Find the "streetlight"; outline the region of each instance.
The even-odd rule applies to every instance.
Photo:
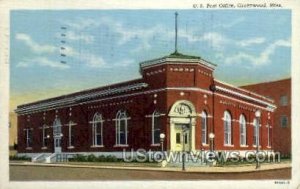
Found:
[[[163,133],[160,134],[161,150],[163,157],[164,155],[163,154],[164,150],[163,145],[165,137],[165,134]]]
[[[260,122],[261,112],[262,111],[258,110],[255,112],[256,122],[256,169],[259,169],[260,168],[259,159],[258,161],[259,146],[259,130]]]
[[[185,133],[186,135],[185,131],[186,132],[188,128],[184,125],[182,125],[182,140],[183,138],[182,143],[183,147],[182,148],[182,171],[183,171],[187,170],[185,168]]]
[[[215,134],[211,132],[210,134],[209,132],[210,146],[210,150],[211,152],[215,149],[213,148],[214,146],[214,142]]]

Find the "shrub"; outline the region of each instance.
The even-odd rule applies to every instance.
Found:
[[[95,155],[91,154],[92,155],[88,155],[86,159],[88,162],[96,162],[97,161],[97,157]]]
[[[72,161],[77,162],[86,162],[87,161],[86,156],[78,154],[76,154],[76,155],[69,159],[69,161],[71,161],[74,162]]]
[[[115,162],[119,161],[115,156],[109,155],[105,158],[106,163],[107,162]]]
[[[115,162],[122,161],[116,158],[116,157],[111,155],[105,156],[104,155],[96,156],[94,154],[88,155],[82,155],[76,154],[78,155],[75,155],[71,158],[69,158],[70,163],[71,162]]]
[[[13,155],[14,156],[10,156],[9,159],[10,160],[20,160],[27,161],[31,161],[31,158],[27,156],[23,155],[25,156],[21,156]]]

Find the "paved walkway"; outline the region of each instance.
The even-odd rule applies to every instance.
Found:
[[[105,169],[112,169],[135,170],[139,170],[160,171],[175,172],[182,171],[180,167],[167,167],[163,168],[159,167],[131,166],[119,166],[101,164],[100,165],[94,164],[73,164],[69,163],[49,164],[41,163],[21,162],[10,162],[10,165],[27,166],[33,166],[56,167],[82,168]],[[290,168],[291,166],[290,162],[281,162],[283,163],[261,164],[261,165],[260,169],[255,169],[255,164],[247,165],[236,166],[216,167],[188,167],[186,168],[186,172],[202,173],[227,173],[252,172],[259,171],[276,170],[281,169]]]

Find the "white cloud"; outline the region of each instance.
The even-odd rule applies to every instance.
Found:
[[[219,33],[215,32],[210,32],[203,34],[203,36],[201,38],[202,41],[206,41],[211,44],[212,47],[216,49],[223,49],[225,46],[230,40],[225,36]]]
[[[139,28],[129,27],[124,26],[121,22],[114,20],[108,17],[103,17],[101,18],[100,18],[98,22],[99,22],[101,26],[107,27],[111,30],[110,31],[115,33],[120,36],[120,41],[119,39],[118,44],[119,46],[123,45],[132,40],[137,39],[140,41],[137,45],[137,48],[134,49],[130,52],[137,52],[143,50],[149,50],[151,47],[150,41],[151,42],[153,36],[158,35],[168,36],[168,34],[164,32],[164,27],[160,25],[156,25],[152,27],[148,28],[142,28],[144,29]]]
[[[68,56],[74,56],[80,53],[78,52],[70,46],[65,45],[63,48],[65,49],[61,50],[60,51],[60,52]]]
[[[108,67],[107,63],[105,61],[102,57],[89,53],[85,52],[87,53],[83,53],[81,54],[75,55],[76,58],[82,62],[87,64],[89,67],[94,68],[99,68]]]
[[[257,38],[253,38],[239,41],[237,43],[238,46],[245,47],[250,46],[254,44],[261,44],[265,42],[265,38],[261,37],[255,37]]]
[[[70,67],[69,65],[60,63],[60,62],[53,61],[48,59],[49,58],[43,57],[34,57],[36,58],[26,59],[18,63],[17,66],[18,67],[29,67],[35,65],[39,65],[39,66],[55,68],[62,69],[66,69]]]
[[[87,44],[89,44],[93,42],[94,42],[94,36],[90,35],[84,34],[81,32],[67,31],[64,33],[65,35],[66,36],[62,37],[61,34],[57,33],[56,36],[58,38],[62,39],[62,38],[66,40],[69,41],[67,40],[74,41],[82,41]]]
[[[126,60],[122,60],[118,62],[118,66],[122,67],[126,67],[133,64],[134,63],[136,62],[132,59],[124,59]]]
[[[16,39],[23,42],[34,52],[38,54],[47,53],[52,53],[56,52],[57,48],[57,47],[49,45],[43,45],[39,44],[32,39],[29,35],[22,33],[17,33],[15,37],[16,37]]]
[[[99,68],[100,67],[107,67],[107,64],[104,59],[100,56],[94,54],[87,51],[78,52],[78,51],[69,46],[65,46],[65,49],[61,51],[68,57],[69,57],[73,58],[81,63],[85,64],[89,67],[95,68],[95,67]]]
[[[88,28],[92,28],[97,27],[100,25],[99,21],[97,20],[86,18],[78,18],[78,19],[70,21],[70,20],[63,21],[63,23],[62,24],[66,26],[67,30],[68,30],[68,26],[69,27],[73,29],[80,30],[84,30]]]
[[[216,50],[221,50],[226,46],[224,45],[228,44],[231,40],[222,34],[221,33],[213,32],[209,32],[202,34],[197,34],[197,32],[193,31],[188,32],[181,30],[179,30],[178,35],[179,37],[187,39],[189,43],[202,42],[206,42],[211,45],[211,47],[215,49]]]
[[[244,17],[240,17],[230,22],[226,22],[225,24],[225,22],[221,24],[216,25],[215,28],[221,27],[227,29],[228,29],[236,25],[245,21],[245,18]]]
[[[135,48],[130,51],[135,53],[143,50],[147,50],[151,49],[151,41],[154,36],[158,36],[163,39],[170,39],[174,38],[174,30],[169,30],[161,25],[154,25],[153,27],[145,28],[139,28],[126,26],[121,22],[116,20],[109,17],[102,17],[96,20],[92,19],[77,19],[76,22],[68,22],[67,26],[68,25],[72,28],[76,29],[81,30],[88,27],[97,27],[101,26],[103,28],[107,27],[113,33],[117,34],[120,38],[116,44],[120,46],[125,44],[137,38],[139,42],[137,43]],[[207,42],[213,48],[216,50],[223,50],[226,45],[235,42],[226,36],[220,33],[216,32],[210,32],[202,34],[197,31],[190,29],[189,32],[182,30],[178,30],[178,37],[182,38],[186,38],[190,43],[201,42]],[[219,25],[217,26],[220,27],[229,28],[244,21],[244,17],[242,17],[228,23]]]
[[[57,47],[49,45],[43,45],[39,44],[32,39],[29,35],[23,33],[19,33],[16,35],[16,39],[24,42],[32,51],[33,52],[37,54],[41,54],[46,53],[50,55],[55,55],[55,53],[58,57],[59,53],[64,53],[67,57],[71,57],[84,63],[88,66],[91,67],[102,67],[106,66],[106,63],[102,57],[100,56],[95,55],[89,52],[83,52],[81,53],[69,46],[64,46],[65,49],[59,51]],[[17,67],[29,67],[33,65],[47,66],[49,67],[61,69],[69,68],[70,66],[67,64],[63,64],[59,62],[56,62],[52,61],[45,57],[37,57],[30,59],[26,59],[22,61],[17,64]]]
[[[81,31],[87,28],[97,27],[101,26],[103,28],[109,28],[110,32],[116,34],[120,37],[117,43],[119,46],[123,45],[132,40],[136,39],[140,40],[139,41],[136,48],[131,50],[131,52],[137,52],[143,50],[149,50],[151,47],[151,38],[156,34],[163,34],[162,26],[157,25],[150,28],[140,29],[142,28],[132,28],[126,26],[122,23],[109,17],[102,17],[96,20],[92,19],[86,19],[80,18],[75,21],[65,21],[64,25],[68,26],[66,32],[69,28]],[[71,40],[83,40],[88,43],[94,40],[93,36],[86,35],[80,36],[73,32],[74,33],[70,33],[65,36]]]
[[[229,57],[226,58],[225,61],[226,64],[241,63],[248,62],[255,66],[265,65],[270,63],[270,59],[271,55],[273,55],[277,48],[282,47],[290,47],[291,45],[291,44],[290,40],[278,40],[276,41],[265,48],[265,49],[261,54],[257,56],[248,54],[244,52],[240,52],[237,54],[233,56]]]

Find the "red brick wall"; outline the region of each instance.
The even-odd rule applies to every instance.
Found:
[[[273,135],[274,150],[277,151],[281,152],[283,154],[290,154],[291,152],[291,79],[283,79],[285,80],[273,81],[274,82],[261,83],[247,86],[243,86],[243,88],[251,90],[263,95],[271,97],[275,101],[274,103],[276,104],[277,108],[274,115],[274,137]],[[283,129],[280,125],[280,115],[284,115],[288,116],[288,127]],[[283,95],[287,95],[288,99],[288,106],[281,106],[280,103],[280,97]]]
[[[215,123],[215,144],[217,148],[227,150],[233,149],[242,150],[248,150],[253,149],[253,140],[254,128],[252,124],[255,117],[255,112],[257,109],[261,110],[262,114],[260,122],[262,126],[260,129],[260,141],[261,149],[270,149],[267,146],[267,126],[266,128],[267,123],[272,121],[271,117],[268,121],[268,113],[266,110],[248,105],[224,98],[215,95],[215,114],[214,119]],[[230,112],[232,120],[232,140],[234,147],[230,147],[224,146],[224,123],[222,119],[224,114],[226,110]],[[240,130],[239,119],[242,114],[246,117],[246,123],[247,121],[246,130],[247,139],[246,139],[248,147],[240,147]],[[239,108],[239,104],[250,109],[246,110]],[[220,101],[225,102],[231,105],[225,105],[220,103]],[[273,114],[269,111],[270,115]]]

